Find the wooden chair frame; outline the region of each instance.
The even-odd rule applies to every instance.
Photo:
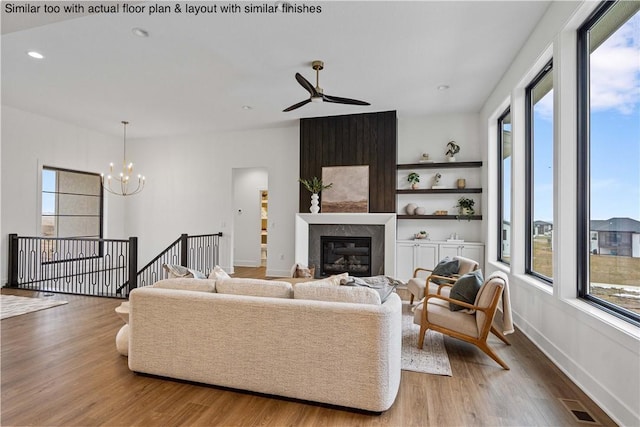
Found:
[[[444,284],[439,286],[438,290],[438,294],[426,294],[423,304],[420,333],[418,347],[422,350],[424,342],[424,338],[427,330],[431,329],[461,340],[474,344],[506,370],[510,370],[509,366],[490,348],[487,342],[489,332],[491,332],[507,345],[510,345],[509,341],[493,326],[493,322],[503,289],[495,293],[488,307],[481,307],[447,297],[439,294],[442,287],[447,286],[453,286],[453,284]],[[435,298],[447,301],[476,311],[481,311],[486,315],[485,320],[478,337],[463,334],[445,327],[430,323],[428,320],[428,299]]]

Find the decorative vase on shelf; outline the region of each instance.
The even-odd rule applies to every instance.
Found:
[[[455,156],[449,156],[448,159],[449,162],[455,162],[456,160]]]
[[[320,209],[318,201],[319,199],[319,197],[317,193],[313,193],[311,197],[311,203],[310,212],[316,214],[314,213],[319,213]]]

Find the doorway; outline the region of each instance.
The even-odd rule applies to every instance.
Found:
[[[266,266],[268,242],[267,238],[268,216],[268,170],[264,168],[233,168],[232,173],[233,201],[233,265],[241,267],[257,267]]]

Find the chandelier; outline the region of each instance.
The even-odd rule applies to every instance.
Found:
[[[123,141],[124,147],[122,168],[120,174],[114,174],[114,163],[110,163],[110,171],[105,180],[105,175],[101,173],[101,179],[103,188],[110,193],[121,196],[127,196],[137,194],[144,188],[145,182],[145,177],[139,174],[137,176],[137,185],[134,189],[130,189],[129,185],[133,174],[133,170],[134,166],[132,162],[127,163],[126,156],[126,126],[130,123],[127,121],[122,121],[124,128],[124,134]],[[116,187],[112,188],[112,183]]]

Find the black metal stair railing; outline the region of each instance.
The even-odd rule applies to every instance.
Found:
[[[207,273],[219,263],[219,249],[221,233],[192,236],[183,234],[138,272],[137,268],[138,238],[133,236],[127,240],[35,237],[25,237],[14,234],[9,234],[8,267],[8,286],[23,289],[87,295],[127,298],[131,290],[137,287],[148,286],[165,277],[163,264],[176,264]]]
[[[180,265],[185,267],[203,272],[208,274],[219,262],[219,249],[220,239],[222,232],[214,234],[200,235],[191,236],[183,234],[140,270],[137,274],[136,287],[142,287],[151,285],[166,276],[163,268],[163,264],[167,264]]]
[[[119,288],[136,277],[137,259],[137,237],[132,237],[127,240],[110,239],[61,238],[39,237],[25,237],[10,233],[8,256],[8,286],[29,290],[100,296],[117,297]]]

